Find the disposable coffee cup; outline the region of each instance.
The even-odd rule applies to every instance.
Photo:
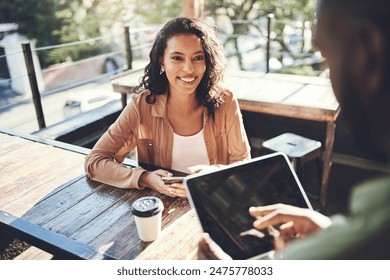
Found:
[[[146,242],[150,242],[155,240],[160,235],[161,229],[162,211],[164,207],[162,201],[156,197],[150,196],[148,197],[143,197],[136,200],[132,205],[131,210],[134,217],[139,237],[142,241]]]

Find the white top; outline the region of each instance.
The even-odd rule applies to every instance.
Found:
[[[175,170],[187,173],[190,173],[188,169],[189,167],[197,165],[210,165],[209,160],[204,139],[204,131],[203,129],[196,134],[191,136],[182,136],[174,133],[173,145],[172,158],[172,169]]]

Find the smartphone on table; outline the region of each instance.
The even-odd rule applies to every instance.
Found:
[[[175,176],[171,177],[162,177],[162,181],[163,180],[165,184],[182,183],[183,183],[183,182],[185,178],[184,176]]]

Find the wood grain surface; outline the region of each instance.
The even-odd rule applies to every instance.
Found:
[[[197,243],[200,228],[193,214],[188,214],[191,208],[187,199],[169,197],[149,189],[140,190],[134,189],[121,189],[88,179],[84,173],[83,166],[85,155],[43,143],[0,132],[0,209],[24,220],[33,225],[37,225],[58,235],[69,239],[110,257],[117,259],[151,258],[178,259],[187,258],[192,255]],[[162,215],[162,235],[158,240],[148,243],[144,242],[139,239],[134,219],[131,210],[132,203],[137,199],[145,196],[158,196],[165,206]],[[189,246],[176,248],[177,242]],[[165,245],[160,242],[165,239],[169,239]],[[172,248],[168,249],[168,243]],[[153,249],[148,249],[151,245]]]

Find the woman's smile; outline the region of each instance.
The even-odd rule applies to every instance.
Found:
[[[186,83],[193,83],[195,81],[196,77],[178,77],[180,80]]]

